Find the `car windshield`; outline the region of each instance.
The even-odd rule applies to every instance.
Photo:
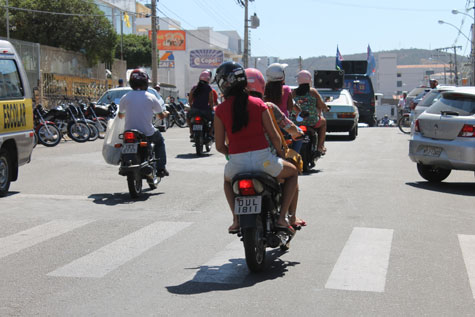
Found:
[[[131,89],[120,89],[118,90],[110,90],[105,93],[98,101],[97,104],[109,104],[113,102],[117,104],[119,104],[120,99],[127,93],[131,91]]]
[[[432,90],[424,96],[424,98],[419,102],[418,106],[427,107],[431,105],[439,99],[440,99],[441,92],[436,90]]]
[[[469,96],[461,94],[450,94],[444,97],[443,97],[426,110],[426,112],[434,114],[439,114],[443,111],[450,111],[458,113],[459,115],[466,116],[475,115],[475,96]]]
[[[352,95],[357,94],[366,94],[371,93],[371,86],[368,80],[364,78],[361,78],[357,80],[349,79],[345,79],[345,88],[349,90],[350,91]]]
[[[428,87],[417,87],[410,91],[408,95],[406,96],[409,97],[413,97],[413,98],[420,94],[422,92],[428,89],[426,88]]]
[[[132,90],[130,87],[129,89],[125,89],[111,90],[107,91],[98,101],[97,104],[109,104],[113,102],[117,104],[119,104],[121,98],[126,94]],[[161,98],[156,90],[152,88],[148,88],[147,90],[148,92],[153,94],[160,100]]]
[[[347,96],[339,91],[319,91],[319,93],[324,101],[325,103],[335,105],[349,105],[350,103]]]

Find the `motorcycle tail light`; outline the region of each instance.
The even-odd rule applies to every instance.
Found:
[[[414,125],[414,131],[416,132],[420,132],[419,119],[416,119]]]
[[[238,183],[239,189],[239,191],[241,195],[246,195],[244,196],[251,195],[256,195],[256,193],[252,179],[242,179],[244,180],[239,180],[239,185]]]
[[[136,140],[135,134],[132,132],[125,132],[124,135],[124,142],[127,143],[134,143]]]
[[[307,127],[305,126],[299,126],[299,127],[305,134],[307,131]]]
[[[475,137],[475,125],[471,125],[465,124],[462,128],[458,136],[461,137]]]
[[[375,99],[373,99],[375,98],[371,99],[370,105],[373,107],[375,107]]]
[[[194,122],[199,124],[200,122],[201,124],[202,118],[199,116],[198,116],[194,118]]]
[[[122,146],[122,144],[118,143],[120,144],[116,144],[115,143],[114,148],[121,148]]]
[[[148,145],[148,143],[146,142],[140,142],[139,145],[141,147],[147,147]]]

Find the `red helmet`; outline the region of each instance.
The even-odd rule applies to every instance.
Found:
[[[252,68],[248,68],[244,70],[247,78],[247,87],[249,91],[254,91],[264,95],[265,87],[265,80],[263,75],[258,69]]]
[[[142,89],[148,87],[149,78],[148,74],[144,71],[140,69],[134,69],[130,75],[129,83],[132,89],[136,90],[138,89]]]

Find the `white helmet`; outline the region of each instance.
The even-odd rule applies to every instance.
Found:
[[[284,69],[289,65],[287,64],[272,63],[267,69],[266,72],[267,81],[282,81],[286,78],[285,77]]]

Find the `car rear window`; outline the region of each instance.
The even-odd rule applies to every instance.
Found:
[[[475,96],[470,96],[459,94],[451,94],[447,95],[439,100],[426,110],[429,113],[435,114],[439,114],[443,111],[450,111],[458,113],[460,115],[464,116],[475,115]]]
[[[347,96],[346,95],[339,92],[329,91],[319,91],[320,94],[324,102],[329,104],[338,105],[348,105],[350,104]]]
[[[426,94],[419,104],[417,105],[420,106],[427,107],[431,105],[440,98],[441,92],[436,90],[435,90]]]

